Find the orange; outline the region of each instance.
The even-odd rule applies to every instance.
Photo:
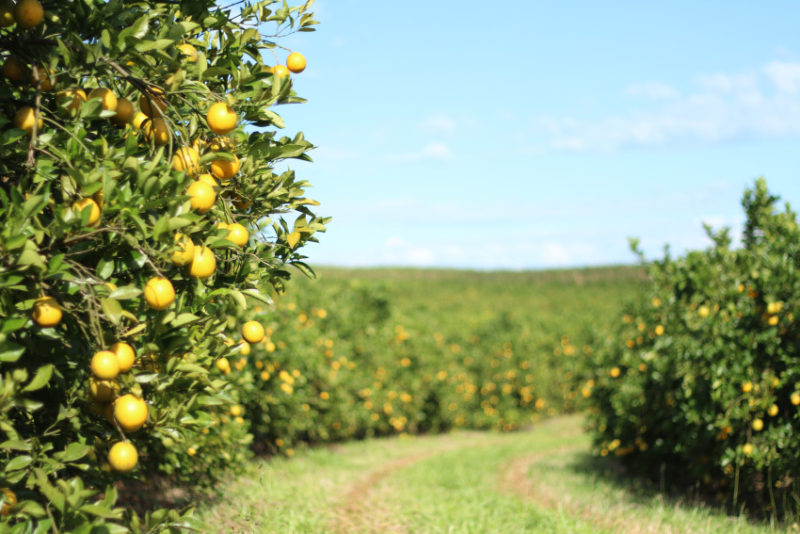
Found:
[[[77,113],[82,105],[87,99],[86,93],[81,89],[70,89],[59,91],[57,95],[60,105],[64,105],[69,100],[69,104],[66,106],[71,113]]]
[[[764,426],[763,420],[759,418],[756,419],[752,421],[752,429],[757,432],[762,430]]]
[[[189,271],[190,275],[202,279],[208,278],[215,272],[216,266],[216,259],[213,253],[208,247],[202,246],[195,246],[193,259]]]
[[[89,93],[88,98],[93,99],[97,98],[101,99],[102,109],[108,111],[116,111],[118,100],[115,94],[109,88],[95,88]]]
[[[214,204],[216,198],[216,194],[212,186],[204,181],[196,180],[188,187],[186,194],[190,196],[191,207],[199,213],[205,213],[209,211]]]
[[[188,43],[182,43],[175,46],[180,51],[181,55],[185,58],[187,62],[196,62],[198,59],[198,53],[195,47]]]
[[[162,310],[170,306],[174,300],[175,296],[174,288],[169,280],[165,278],[156,276],[149,279],[145,285],[144,294],[147,304],[152,308],[158,310]]]
[[[209,127],[214,133],[222,135],[226,134],[233,130],[236,126],[237,120],[237,116],[234,110],[224,102],[217,102],[212,104],[207,113],[207,120]]]
[[[228,137],[222,137],[218,136],[213,138],[208,144],[210,150],[215,151],[231,151],[235,145],[233,141]]]
[[[777,415],[779,412],[779,408],[776,404],[772,404],[768,409],[768,414],[773,417]]]
[[[147,141],[152,142],[157,146],[163,146],[169,144],[170,132],[168,124],[163,118],[157,117],[158,118],[148,119],[142,123],[141,128]]]
[[[62,317],[62,312],[60,307],[56,300],[48,296],[44,296],[39,298],[35,301],[32,314],[32,318],[35,323],[42,327],[52,327],[58,324]]]
[[[794,393],[790,396],[790,400],[792,404],[796,406],[800,405],[800,393]]]
[[[132,367],[135,360],[135,352],[132,346],[124,342],[116,342],[110,347],[110,351],[116,355],[119,367],[119,372],[124,373],[129,371]]]
[[[131,394],[126,394],[116,399],[114,403],[114,417],[122,429],[126,432],[133,432],[139,429],[145,424],[148,414],[148,407],[145,401]]]
[[[282,65],[278,64],[271,68],[269,72],[272,72],[274,76],[279,78],[289,76],[290,72],[288,68]]]
[[[116,115],[112,117],[112,121],[119,126],[124,126],[133,120],[135,113],[135,109],[132,103],[126,98],[122,97],[117,100],[116,111]]]
[[[708,307],[704,305],[703,305],[698,308],[698,314],[701,318],[705,318],[709,316],[710,311]]]
[[[95,353],[92,358],[90,364],[90,369],[94,376],[100,379],[107,380],[115,378],[119,373],[119,366],[116,355],[112,351],[102,350]]]
[[[234,160],[217,159],[212,161],[210,165],[211,173],[222,182],[226,182],[233,178],[239,170],[240,164],[238,157],[234,155]]]
[[[36,130],[40,132],[43,127],[43,121],[40,113],[37,121],[36,114],[34,108],[30,106],[22,106],[16,113],[14,117],[14,124],[16,127],[26,131],[30,136],[34,129],[34,125],[36,125]]]
[[[3,503],[0,507],[0,516],[5,516],[9,515],[11,510],[17,503],[17,498],[15,493],[9,488],[3,486],[0,490],[3,496]]]
[[[134,445],[128,442],[117,442],[110,448],[108,455],[108,461],[112,469],[116,471],[125,472],[132,470],[138,464],[138,452]]]
[[[142,124],[149,118],[145,114],[139,111],[134,116],[131,122],[135,130],[139,130],[142,126]]]
[[[200,181],[204,182],[214,187],[218,186],[218,184],[212,175],[205,173],[198,176],[197,180]]]
[[[163,90],[157,87],[149,87],[149,94],[142,93],[139,98],[139,107],[144,114],[152,118],[159,115],[166,109],[167,105]]]
[[[255,321],[249,321],[244,323],[242,327],[242,335],[245,340],[250,343],[258,343],[263,339],[265,334],[263,326],[259,322]]]
[[[238,223],[234,223],[227,226],[228,232],[227,239],[233,242],[240,247],[244,247],[247,243],[249,239],[249,234],[246,228],[242,225]]]
[[[176,233],[174,237],[175,245],[175,249],[172,255],[171,260],[175,266],[186,266],[193,260],[195,246],[190,238],[180,233]]]
[[[20,58],[10,54],[3,63],[2,71],[4,76],[12,82],[21,82],[26,72],[27,68]]]
[[[0,27],[7,27],[13,25],[15,22],[13,11],[15,6],[13,0],[0,0]]]
[[[230,372],[230,364],[227,358],[223,357],[217,360],[216,365],[219,370],[225,374],[231,373]]]
[[[177,150],[173,156],[172,163],[172,168],[176,171],[180,172],[184,171],[193,176],[200,172],[199,161],[199,154],[197,150],[190,146],[184,146]]]
[[[72,207],[78,217],[81,217],[83,212],[87,208],[91,209],[87,223],[90,226],[94,226],[99,222],[101,210],[96,201],[91,198],[82,198],[74,203]]]
[[[749,456],[753,454],[753,448],[752,444],[748,443],[746,443],[742,448],[742,453],[745,455]]]
[[[301,53],[297,52],[293,52],[288,55],[286,62],[286,65],[289,70],[294,73],[299,73],[303,71],[306,67],[306,59]]]
[[[14,16],[17,23],[21,28],[31,28],[36,26],[42,22],[44,13],[41,3],[37,0],[22,0],[15,5]]]
[[[34,66],[31,71],[30,80],[31,85],[38,88],[42,91],[50,91],[53,87],[53,82],[52,75],[54,71],[51,69],[46,69],[43,67],[38,67]]]
[[[113,380],[100,380],[92,376],[89,381],[89,394],[92,399],[99,402],[107,402],[111,401],[119,389],[119,385]]]

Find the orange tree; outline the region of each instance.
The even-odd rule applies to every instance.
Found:
[[[292,137],[275,134],[284,125],[273,105],[303,101],[293,92],[293,75],[306,67],[301,53],[291,53],[286,66],[275,63],[288,54],[276,42],[289,32],[313,30],[312,1],[294,7],[276,0],[219,3],[207,0],[143,1],[4,1],[0,3],[0,146],[0,419],[0,531],[84,531],[105,522],[109,531],[179,528],[185,521],[177,511],[160,511],[141,518],[117,499],[118,492],[161,472],[179,480],[210,481],[219,470],[246,457],[249,437],[240,418],[226,418],[239,392],[227,379],[226,355],[234,351],[223,334],[233,307],[247,308],[255,301],[269,302],[267,288],[282,290],[289,264],[307,270],[299,250],[325,227],[293,171],[276,172],[274,163],[289,158],[308,160],[309,143],[300,132]]]
[[[778,197],[769,193],[763,178],[745,193],[742,203],[746,214],[741,246],[734,248],[729,230],[708,233],[714,244],[706,250],[690,252],[681,258],[667,257],[650,265],[651,282],[641,296],[627,308],[615,332],[598,352],[597,365],[580,386],[592,405],[590,418],[598,454],[619,456],[634,469],[666,482],[693,486],[738,510],[745,505],[755,514],[796,515],[800,489],[796,486],[800,470],[800,368],[797,357],[800,347],[797,324],[800,281],[798,274],[800,233],[795,212],[776,208]]]

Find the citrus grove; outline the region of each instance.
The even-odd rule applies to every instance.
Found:
[[[254,305],[270,306],[272,293],[283,291],[290,265],[309,273],[300,251],[327,223],[311,210],[317,203],[304,195],[306,186],[282,160],[307,160],[311,145],[300,132],[290,137],[277,134],[285,125],[273,106],[304,101],[294,93],[294,77],[305,69],[306,58],[277,44],[289,32],[313,30],[312,1],[293,6],[274,0],[221,3],[206,0],[150,1],[79,1],[5,0],[0,2],[0,146],[0,366],[0,530],[4,532],[87,532],[100,525],[107,532],[174,530],[192,525],[188,510],[159,510],[140,515],[125,501],[132,491],[157,476],[203,484],[248,456],[250,438],[239,418],[224,418],[238,406],[238,386],[229,380],[228,358],[243,351],[228,341],[235,335],[254,341],[263,336],[263,327],[246,319]],[[229,325],[230,316],[244,317],[240,324]]]

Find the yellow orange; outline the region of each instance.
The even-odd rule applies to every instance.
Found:
[[[148,119],[142,123],[141,128],[147,141],[152,142],[157,146],[163,146],[169,144],[170,132],[168,124],[163,118],[157,117],[156,118]]]
[[[157,310],[163,310],[170,306],[174,300],[175,296],[174,288],[169,280],[165,278],[156,276],[149,279],[145,285],[144,294],[147,304],[151,307]]]
[[[240,247],[244,247],[247,243],[249,239],[249,233],[246,228],[242,225],[238,223],[234,223],[227,226],[228,232],[227,239],[233,242]]]
[[[42,22],[44,14],[43,8],[41,4],[38,0],[22,0],[16,4],[14,11],[14,17],[18,25],[22,28],[28,29],[36,26]]]
[[[102,109],[108,111],[116,111],[118,100],[115,94],[109,88],[96,88],[89,92],[88,99],[100,99],[101,101]]]
[[[196,180],[188,187],[186,194],[190,196],[191,207],[199,213],[205,213],[209,211],[214,204],[216,198],[216,194],[212,186],[204,181]]]
[[[180,52],[187,62],[196,62],[198,59],[198,53],[195,47],[188,43],[182,43],[175,46]]]
[[[114,123],[120,126],[124,126],[132,121],[136,112],[134,106],[127,98],[122,97],[117,99],[116,114],[112,119]]]
[[[119,373],[119,366],[116,354],[110,351],[102,350],[95,353],[92,358],[90,364],[90,369],[93,375],[98,378],[104,380],[109,380],[115,378]]]
[[[175,266],[186,266],[193,260],[195,245],[189,237],[177,232],[174,237],[175,245],[175,249],[172,255],[171,260]]]
[[[27,69],[25,65],[20,58],[14,55],[10,55],[5,60],[3,64],[2,71],[3,75],[12,82],[16,82],[18,83],[22,81]]]
[[[22,106],[16,113],[14,117],[14,124],[16,127],[26,131],[30,136],[34,129],[34,124],[38,132],[43,128],[43,121],[40,113],[37,121],[36,114],[34,108],[30,106]]]
[[[197,150],[190,146],[184,146],[177,150],[173,156],[172,163],[172,168],[176,171],[180,172],[184,171],[193,176],[200,172],[199,161],[199,155]]]
[[[132,346],[124,342],[116,342],[110,347],[110,351],[116,355],[119,367],[119,372],[124,373],[129,371],[132,367],[135,360],[135,352]]]
[[[86,93],[81,89],[69,89],[57,92],[58,100],[62,106],[68,101],[67,109],[74,114],[78,112],[83,104],[87,99]]]
[[[244,323],[242,327],[242,335],[245,340],[250,343],[257,343],[263,340],[265,334],[263,325],[256,321],[249,321]]]
[[[240,164],[238,157],[234,155],[233,160],[219,159],[213,160],[210,165],[211,173],[222,182],[226,182],[233,178],[239,170]]]
[[[34,66],[31,71],[30,80],[31,85],[38,88],[42,91],[50,91],[53,87],[53,80],[52,78],[53,70]]]
[[[139,429],[145,424],[148,413],[148,407],[145,401],[131,394],[126,394],[116,399],[114,403],[114,418],[120,426],[125,432],[133,432]]]
[[[216,271],[216,259],[213,253],[208,247],[202,246],[195,246],[193,259],[189,271],[190,275],[202,279],[208,278]]]
[[[87,208],[91,209],[87,223],[90,226],[94,226],[99,222],[101,211],[99,206],[94,199],[86,197],[77,201],[73,204],[72,208],[78,217],[81,217],[83,212]]]
[[[14,14],[14,9],[15,5],[13,0],[0,0],[0,27],[7,27],[12,25],[15,23]]]
[[[139,106],[142,112],[149,117],[153,118],[158,116],[166,109],[167,105],[163,90],[157,87],[149,87],[149,93],[142,93],[139,98]]]
[[[289,70],[294,73],[299,73],[303,71],[306,67],[306,59],[301,53],[297,52],[293,52],[288,55],[286,62],[286,65]]]
[[[32,318],[35,323],[42,327],[52,327],[58,324],[62,317],[62,311],[57,301],[51,297],[44,296],[39,298],[35,301],[32,314]]]
[[[128,442],[117,442],[110,448],[108,455],[108,461],[112,469],[116,471],[123,472],[131,471],[138,464],[138,452],[134,445]]]
[[[211,105],[207,113],[207,121],[210,129],[215,133],[221,135],[227,134],[236,127],[237,120],[237,116],[234,110],[224,102],[217,102]]]

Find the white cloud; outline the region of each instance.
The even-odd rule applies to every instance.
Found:
[[[396,162],[414,162],[424,160],[446,160],[451,158],[452,154],[448,146],[441,142],[431,142],[426,145],[417,151],[394,155],[388,157],[389,161]]]
[[[630,86],[624,91],[626,95],[647,97],[651,102],[650,107],[596,120],[578,120],[568,117],[541,117],[533,121],[533,128],[545,138],[545,145],[533,147],[533,152],[544,149],[574,151],[610,151],[626,146],[656,146],[675,143],[717,143],[751,137],[766,139],[790,135],[800,135],[800,62],[772,61],[756,72],[728,74],[720,73],[698,76],[694,89],[683,95],[669,85],[656,82],[647,82]]]
[[[630,85],[625,91],[625,94],[636,97],[642,97],[653,100],[667,100],[677,98],[680,96],[677,89],[667,84],[658,82],[645,82],[641,83]]]
[[[424,119],[422,126],[426,132],[439,136],[449,137],[454,134],[457,126],[456,120],[445,113],[439,112]]]
[[[768,63],[763,69],[765,74],[779,90],[788,93],[793,94],[797,93],[800,88],[800,63],[780,61],[775,61]]]

